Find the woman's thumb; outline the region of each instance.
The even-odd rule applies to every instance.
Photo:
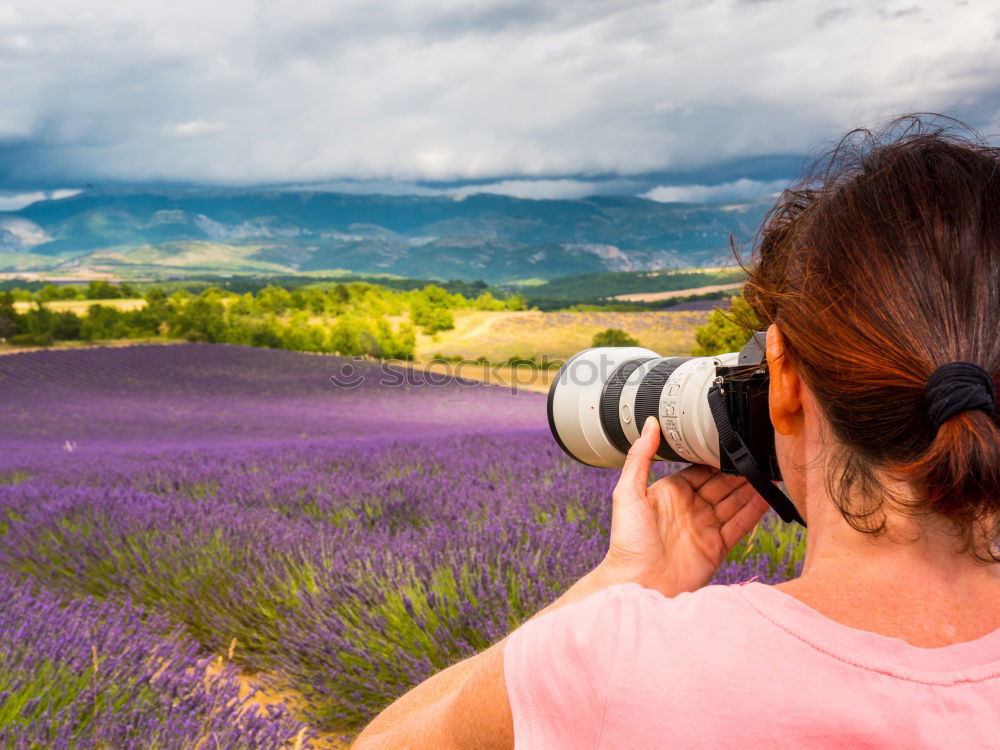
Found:
[[[628,452],[619,482],[619,487],[626,487],[641,492],[646,489],[650,469],[657,450],[659,446],[660,434],[659,421],[653,416],[649,416],[643,425],[641,435],[632,446]]]

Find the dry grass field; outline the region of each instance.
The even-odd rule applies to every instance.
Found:
[[[594,334],[609,328],[619,328],[637,338],[641,345],[665,355],[689,354],[695,342],[695,329],[706,322],[709,312],[703,310],[684,311],[616,312],[567,312],[511,311],[491,312],[477,311],[455,312],[455,329],[432,336],[418,336],[416,351],[417,359],[426,360],[438,355],[473,359],[481,357],[491,361],[500,361],[516,357],[562,359],[590,346]]]
[[[46,307],[54,312],[59,312],[69,310],[80,316],[86,315],[89,307],[95,304],[111,307],[123,311],[129,311],[144,308],[147,300],[140,298],[124,299],[82,300],[55,300],[44,303]],[[15,309],[19,313],[24,313],[31,309],[33,303],[24,301],[14,303]]]

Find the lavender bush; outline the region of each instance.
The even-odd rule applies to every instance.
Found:
[[[236,670],[231,665],[207,679],[208,660],[193,641],[166,620],[130,605],[80,598],[64,603],[45,591],[32,593],[26,584],[0,576],[0,746],[12,748],[190,748],[202,744],[232,748],[286,748],[302,729],[283,708],[259,714],[240,699]]]
[[[546,432],[543,395],[452,382],[438,388],[414,376],[410,383],[388,388],[372,363],[353,365],[366,380],[352,389],[330,384],[344,359],[204,344],[100,351],[44,352],[0,358],[0,385],[7,397],[0,429],[0,570],[21,575],[68,601],[77,595],[127,601],[181,624],[207,653],[221,653],[235,636],[238,663],[306,696],[311,720],[324,727],[355,728],[415,682],[491,643],[553,599],[601,558],[606,546],[614,472],[584,467],[564,457]],[[769,517],[765,528],[734,550],[716,582],[775,581],[793,575],[802,553],[803,535]]]

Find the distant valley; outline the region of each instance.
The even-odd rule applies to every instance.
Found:
[[[269,275],[314,274],[335,270],[425,278],[475,280],[502,284],[528,279],[547,280],[574,274],[712,266],[731,263],[729,236],[743,242],[754,234],[771,202],[732,205],[663,203],[632,197],[601,196],[578,200],[533,200],[486,194],[465,197],[360,195],[321,192],[193,190],[90,191],[62,200],[40,201],[15,212],[0,213],[0,273],[27,272],[66,276],[109,275],[125,279],[181,277],[213,273]]]

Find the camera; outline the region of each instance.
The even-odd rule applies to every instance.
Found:
[[[747,478],[783,520],[804,523],[791,502],[774,484],[780,477],[768,407],[769,378],[765,355],[765,333],[756,333],[741,351],[710,357],[663,357],[648,349],[637,347],[597,347],[581,351],[564,362],[550,386],[547,404],[548,423],[555,440],[569,456],[587,465],[620,469],[632,444],[637,440],[648,416],[656,416],[661,432],[657,459],[708,465]]]

